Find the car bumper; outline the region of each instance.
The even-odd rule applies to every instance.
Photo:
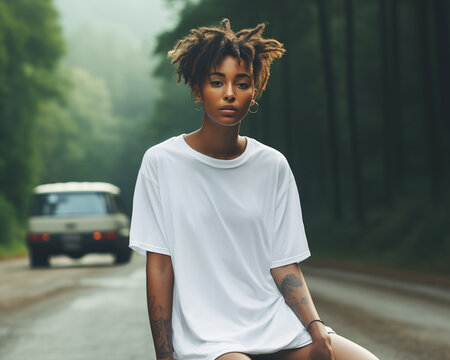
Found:
[[[33,250],[38,250],[49,255],[63,255],[95,253],[116,253],[127,249],[129,240],[128,237],[118,237],[114,239],[101,239],[97,240],[93,239],[92,233],[87,234],[50,234],[49,239],[36,241],[27,240],[28,247]]]

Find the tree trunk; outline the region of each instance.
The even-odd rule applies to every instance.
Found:
[[[383,117],[382,121],[383,125],[383,164],[384,172],[383,176],[384,180],[384,204],[386,208],[391,208],[393,197],[393,183],[392,179],[393,175],[392,167],[392,131],[391,126],[392,122],[391,109],[391,87],[389,83],[389,73],[388,50],[386,18],[386,0],[379,0],[380,39],[381,61],[382,91],[382,103]]]
[[[448,1],[444,0],[433,0],[434,9],[434,13],[436,28],[437,49],[438,55],[438,64],[439,74],[438,79],[439,83],[442,118],[450,123],[450,106],[449,102],[450,96],[450,63],[449,48],[448,23],[448,12],[449,10]]]
[[[426,0],[418,0],[418,10],[420,37],[420,48],[423,83],[425,106],[424,120],[426,129],[428,134],[429,156],[431,179],[431,194],[434,202],[438,202],[440,191],[440,186],[441,166],[436,119],[436,113],[433,101],[433,87],[431,69],[431,63],[429,54],[432,50],[429,41],[429,35],[428,6]]]
[[[355,209],[356,217],[361,224],[365,223],[365,214],[363,204],[363,196],[360,159],[360,153],[358,143],[358,131],[357,126],[355,93],[354,66],[354,39],[353,16],[353,7],[352,0],[345,0],[346,24],[346,64],[347,86],[347,96],[349,120],[350,140],[351,140],[352,162],[354,190]]]
[[[262,130],[261,134],[262,138],[262,142],[269,145],[271,141],[270,137],[271,127],[271,115],[272,117],[271,110],[271,93],[268,88],[264,93],[263,98],[259,101],[261,109],[260,108],[261,113],[260,117],[262,124]],[[273,117],[274,119],[277,117]]]
[[[284,63],[281,68],[282,88],[283,95],[282,98],[284,117],[284,136],[286,149],[285,154],[288,160],[292,162],[293,156],[293,146],[292,142],[293,135],[291,103],[292,96],[291,95],[291,79],[292,75],[290,72],[290,59],[291,57],[288,51],[285,56]],[[279,0],[280,20],[280,33],[282,41],[288,49],[290,41],[289,40],[290,34],[288,26],[288,21],[285,20],[289,16],[289,12],[287,8],[288,0]]]
[[[339,164],[338,147],[337,143],[338,135],[336,124],[336,117],[333,80],[333,76],[329,35],[327,13],[325,4],[325,0],[318,0],[319,12],[319,20],[321,44],[324,71],[327,111],[327,116],[329,127],[329,140],[332,177],[333,208],[334,212],[334,216],[338,219],[342,219],[342,208],[340,192],[340,186],[339,173],[340,168]]]
[[[394,150],[395,157],[393,162],[395,165],[393,169],[395,176],[396,183],[395,190],[399,193],[404,191],[404,165],[403,142],[403,130],[401,112],[401,100],[400,88],[401,88],[399,72],[399,65],[400,61],[399,56],[399,48],[398,17],[398,0],[391,0],[391,13],[392,17],[391,21],[392,55],[392,76],[390,80],[391,86],[391,95],[392,113],[393,141],[392,145]]]

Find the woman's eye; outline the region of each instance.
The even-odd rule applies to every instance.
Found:
[[[212,81],[209,83],[213,86],[218,86],[222,85],[222,82],[220,81]]]
[[[249,84],[245,83],[238,83],[237,86],[242,89],[247,89],[249,86]]]

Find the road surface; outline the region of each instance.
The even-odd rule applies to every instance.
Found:
[[[130,264],[114,267],[112,257],[107,255],[90,255],[76,261],[65,257],[52,257],[50,269],[29,269],[28,260],[24,258],[0,261],[0,360],[116,360],[155,359],[147,317],[145,298],[145,259],[135,253]],[[330,269],[303,267],[306,279],[322,319],[337,332],[368,348],[382,360],[450,360],[450,289],[437,288]]]

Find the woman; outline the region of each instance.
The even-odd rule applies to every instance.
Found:
[[[158,359],[233,360],[243,359],[304,360],[376,360],[370,352],[336,334],[320,320],[301,272],[297,264],[310,255],[303,225],[300,203],[295,180],[286,158],[279,152],[247,136],[239,136],[240,123],[250,109],[256,110],[256,98],[260,97],[266,86],[272,61],[282,56],[285,51],[282,44],[275,40],[262,38],[263,25],[233,33],[228,20],[224,19],[219,28],[195,28],[168,53],[178,67],[179,82],[183,78],[190,86],[197,102],[202,105],[204,114],[202,127],[192,133],[175,136],[153,146],[145,153],[136,183],[130,235],[130,247],[147,258],[147,298],[152,335]]]

